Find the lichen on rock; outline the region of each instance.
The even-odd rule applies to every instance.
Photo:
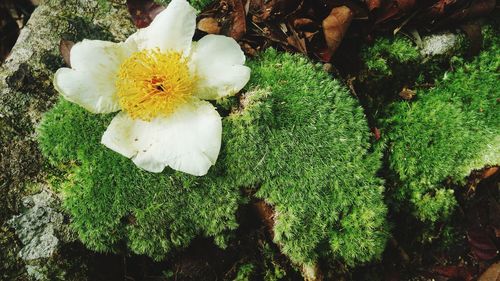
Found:
[[[426,36],[422,39],[422,45],[420,49],[420,54],[425,57],[426,56],[433,56],[444,55],[451,52],[456,49],[459,44],[459,40],[464,40],[461,35],[455,33],[443,32],[443,33]]]
[[[19,253],[20,257],[24,260],[27,261],[50,257],[56,251],[59,241],[55,234],[62,226],[63,222],[63,215],[54,209],[55,200],[49,191],[45,190],[37,194],[23,198],[23,204],[26,210],[20,214],[15,216],[9,220],[9,224],[15,231],[24,246]]]

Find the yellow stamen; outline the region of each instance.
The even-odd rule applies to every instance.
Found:
[[[190,73],[187,61],[181,53],[175,52],[162,53],[157,49],[152,50],[145,50],[132,54],[120,67],[116,84],[117,92],[121,108],[133,119],[137,118],[148,121],[158,116],[165,116],[170,114],[180,105],[189,101],[193,92],[195,81],[194,77]]]

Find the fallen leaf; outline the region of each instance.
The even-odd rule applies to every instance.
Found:
[[[241,0],[227,0],[226,3],[227,3],[230,17],[230,26],[227,35],[237,40],[243,37],[246,32],[246,15],[244,6]]]
[[[428,9],[428,15],[435,17],[439,16],[444,15],[447,10],[457,2],[457,0],[440,0],[438,1]]]
[[[487,261],[492,259],[497,256],[497,247],[488,234],[485,229],[477,227],[467,230],[467,236],[469,244],[474,255],[478,260]]]
[[[454,24],[463,20],[477,17],[486,15],[495,10],[496,0],[477,0],[475,1],[468,1],[462,5],[456,5],[453,12],[452,10],[449,14],[450,15],[438,20],[433,27],[437,28],[448,25]]]
[[[71,49],[74,45],[75,43],[72,41],[62,39],[60,40],[59,49],[60,53],[65,63],[68,67],[71,67],[70,54]]]
[[[377,140],[378,141],[381,137],[381,133],[379,128],[375,127],[374,127],[370,129],[372,130],[371,131],[374,136],[375,140]]]
[[[300,29],[307,27],[313,26],[314,25],[314,21],[312,19],[306,18],[296,18],[298,19],[294,19],[293,24],[294,27]]]
[[[481,174],[482,179],[484,179],[488,178],[492,176],[498,172],[500,168],[499,166],[495,166],[491,167],[484,169],[482,175]]]
[[[402,87],[404,88],[400,91],[399,96],[405,100],[409,100],[413,99],[413,98],[416,94],[417,93],[413,90],[406,87]]]
[[[473,275],[470,269],[462,266],[440,266],[433,268],[432,271],[437,274],[451,279],[458,279],[462,280],[469,281],[473,280]]]
[[[262,22],[270,19],[279,18],[283,18],[291,14],[300,9],[303,3],[303,0],[270,0],[266,1],[258,0],[256,1],[252,0],[252,2],[250,5],[250,10],[256,11],[253,18],[255,22]]]
[[[496,238],[500,238],[500,205],[495,198],[491,197],[490,196],[488,204],[489,202],[489,218],[490,224],[494,230]]]
[[[340,44],[352,20],[353,16],[351,9],[346,6],[340,6],[332,9],[330,13],[323,21],[322,25],[325,38],[330,56],[333,54]]]
[[[245,54],[251,56],[256,56],[257,54],[257,50],[256,50],[248,43],[244,42],[241,46]]]
[[[317,34],[318,34],[318,31],[314,32],[310,32],[306,31],[302,33],[304,34],[304,36],[309,42],[312,41],[313,37]]]
[[[478,281],[500,281],[500,262],[497,262],[493,264],[478,278]]]
[[[133,22],[137,28],[142,28],[147,27],[158,14],[165,9],[165,7],[156,3],[151,0],[127,0],[127,4],[128,10],[132,18]]]
[[[282,24],[280,25],[282,30],[285,34],[290,33],[291,33],[291,35],[287,37],[287,42],[301,53],[306,54],[307,54],[307,50],[304,38],[299,36],[297,32],[290,26],[287,26],[286,24]]]
[[[405,15],[413,9],[415,5],[415,0],[394,0],[392,1],[388,1],[384,6],[380,8],[380,12],[376,20],[376,24],[392,19],[398,19]]]
[[[381,0],[367,0],[366,3],[367,7],[370,12],[376,9],[380,8],[381,4]]]
[[[219,34],[221,29],[221,28],[218,22],[215,18],[211,17],[205,17],[207,18],[202,18],[197,24],[197,28],[200,30],[205,32],[209,34]]]

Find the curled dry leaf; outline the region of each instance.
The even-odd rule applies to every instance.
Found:
[[[413,98],[416,94],[417,93],[413,90],[406,87],[402,87],[404,88],[400,91],[399,96],[405,100],[409,100],[413,99]]]
[[[500,168],[499,166],[492,166],[494,167],[485,168],[482,173],[481,177],[484,179],[488,178],[492,176],[498,172]]]
[[[314,26],[314,22],[312,19],[306,18],[298,18],[293,20],[293,25],[294,27],[299,29],[306,28],[312,26]]]
[[[332,9],[330,13],[323,21],[322,25],[325,38],[328,48],[328,52],[331,56],[339,46],[352,20],[353,16],[351,9],[346,6],[340,6]]]
[[[127,4],[128,10],[132,18],[133,22],[137,28],[142,28],[147,27],[158,14],[165,9],[165,7],[156,3],[151,0],[127,0]]]
[[[208,18],[202,18],[197,24],[197,28],[200,30],[210,34],[219,34],[221,30],[221,28],[218,22],[215,18],[211,17],[206,17]]]
[[[474,255],[478,260],[485,261],[491,260],[497,256],[497,248],[495,244],[491,238],[486,230],[482,228],[476,227],[477,228],[472,228],[467,231],[467,236],[471,250]]]
[[[72,41],[61,39],[60,42],[59,46],[59,50],[63,59],[65,63],[68,67],[71,67],[70,57],[70,53],[71,49],[75,43]]]

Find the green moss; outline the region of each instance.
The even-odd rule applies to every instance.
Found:
[[[263,243],[262,248],[262,253],[264,261],[263,268],[264,266],[263,279],[265,281],[277,281],[281,280],[286,276],[286,272],[275,260],[275,254],[274,252],[268,243]]]
[[[200,11],[202,10],[211,3],[214,1],[212,0],[188,0],[193,7]],[[171,0],[154,0],[156,3],[164,5],[168,5],[168,2],[169,4]]]
[[[252,280],[252,275],[253,275],[255,270],[255,266],[251,263],[246,263],[242,265],[241,265],[238,270],[237,275],[233,280],[234,281],[248,281]]]
[[[257,195],[273,205],[276,211],[275,242],[281,245],[281,250],[295,262],[306,263],[314,261],[321,256],[335,257],[349,264],[368,261],[382,252],[385,241],[385,206],[382,201],[382,181],[374,176],[380,165],[379,154],[369,152],[369,131],[362,111],[346,89],[335,80],[331,80],[327,74],[300,57],[268,51],[260,59],[249,64],[253,71],[250,87],[258,85],[262,90],[249,94],[246,109],[239,115],[233,115],[229,119],[234,127],[228,141],[234,149],[248,151],[246,158],[236,159],[231,166],[240,170],[238,180],[243,185],[259,183]]]
[[[414,62],[421,58],[420,54],[417,49],[409,39],[399,36],[392,39],[384,38],[380,38],[376,40],[373,46],[365,49],[362,54],[364,62],[369,70],[378,72],[382,75],[392,75],[392,72],[389,66],[395,63],[409,63]]]
[[[496,165],[500,163],[500,119],[498,82],[500,77],[500,49],[497,41],[489,43],[488,49],[472,62],[468,63],[457,61],[456,71],[446,75],[434,88],[421,92],[417,101],[397,103],[391,110],[392,116],[384,120],[384,134],[388,142],[389,156],[389,165],[396,175],[397,189],[395,193],[396,201],[406,206],[407,202],[411,202],[414,214],[419,220],[433,222],[447,218],[454,209],[455,203],[451,183],[462,183],[472,170],[481,168],[487,165]]]
[[[236,227],[234,213],[241,200],[240,192],[228,182],[221,182],[216,175],[224,174],[223,163],[212,170],[211,176],[199,178],[169,171],[162,174],[152,174],[140,170],[129,160],[107,149],[100,144],[100,138],[113,116],[108,115],[92,115],[81,108],[62,99],[51,112],[46,114],[41,129],[40,140],[42,151],[53,163],[75,163],[64,185],[65,200],[64,205],[73,217],[72,225],[78,232],[80,238],[89,248],[100,251],[109,251],[116,250],[116,245],[127,237],[128,245],[134,252],[147,254],[157,258],[162,257],[173,248],[187,245],[192,238],[199,234],[203,234],[216,236]]]
[[[362,47],[361,56],[363,64],[356,82],[356,88],[357,92],[365,106],[368,115],[372,115],[376,118],[387,114],[386,109],[388,104],[401,99],[399,95],[404,88],[408,88],[415,91],[418,96],[421,87],[427,87],[437,79],[442,77],[443,73],[450,67],[450,59],[455,55],[459,55],[465,53],[467,42],[460,34],[455,37],[455,42],[449,50],[443,54],[425,55],[421,54],[419,47],[409,39],[400,34],[393,37],[382,37],[377,39],[373,44]]]
[[[159,175],[139,170],[131,161],[100,145],[100,138],[113,115],[93,115],[63,99],[45,117],[40,128],[40,144],[43,152],[53,164],[69,171],[63,188],[65,197],[64,204],[72,217],[72,224],[85,244],[96,251],[113,251],[124,241],[132,251],[160,258],[175,248],[184,247],[197,235],[212,236],[219,245],[224,246],[228,232],[238,227],[235,216],[238,206],[244,201],[239,188],[253,187],[257,197],[262,198],[273,206],[276,212],[275,241],[295,263],[315,262],[320,257],[337,259],[351,265],[368,261],[380,255],[384,247],[386,235],[385,221],[386,209],[382,199],[382,181],[374,175],[380,166],[380,154],[370,152],[369,131],[362,111],[348,91],[319,68],[300,56],[278,53],[272,49],[248,64],[252,69],[252,77],[240,109],[235,111],[223,120],[223,144],[217,164],[203,177],[194,177],[168,169]]]

